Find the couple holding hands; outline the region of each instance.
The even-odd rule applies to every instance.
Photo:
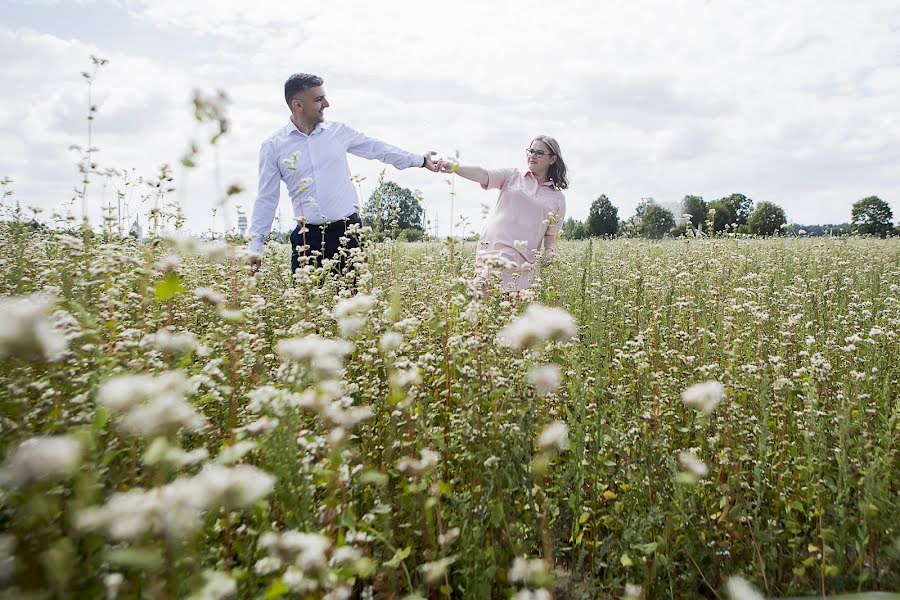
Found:
[[[291,273],[301,265],[301,255],[310,256],[317,263],[323,258],[336,259],[342,271],[346,264],[346,251],[358,246],[358,238],[351,233],[362,224],[357,210],[358,198],[350,176],[347,153],[367,159],[376,159],[400,169],[420,167],[439,173],[452,173],[480,184],[483,189],[499,189],[499,198],[482,231],[476,253],[477,274],[473,284],[480,290],[493,274],[500,278],[502,289],[511,291],[529,288],[538,252],[543,248],[543,260],[549,262],[555,252],[558,232],[565,215],[565,198],[562,192],[568,185],[566,167],[555,139],[543,135],[535,137],[526,150],[527,170],[509,169],[492,170],[434,159],[435,152],[415,154],[367,136],[342,123],[325,121],[324,112],[329,105],[321,77],[300,73],[291,76],[284,84],[285,99],[291,110],[290,121],[262,143],[259,160],[259,186],[250,229],[250,250],[254,252],[251,264],[254,269],[259,266],[262,247],[271,230],[279,199],[281,181],[288,187],[298,225],[291,234]]]

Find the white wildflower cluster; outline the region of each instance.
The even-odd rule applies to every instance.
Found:
[[[725,392],[723,387],[718,381],[709,381],[693,385],[682,392],[682,400],[685,405],[692,407],[706,414],[711,414],[725,396]]]
[[[679,453],[678,458],[679,462],[684,470],[691,475],[697,478],[704,478],[708,473],[708,467],[691,451],[683,451]]]
[[[261,565],[258,562],[255,568],[259,571],[275,572],[286,566],[299,570],[292,575],[297,578],[301,573],[305,576],[318,574],[328,566],[328,556],[332,543],[330,539],[317,533],[306,533],[293,530],[289,530],[280,533],[272,532],[263,533],[259,540],[259,545],[268,552],[268,560]],[[316,589],[317,584],[311,579],[312,589]]]
[[[527,379],[530,384],[534,387],[539,396],[545,396],[558,388],[560,381],[560,369],[558,365],[552,364],[543,364],[533,368],[528,372]]]
[[[235,580],[227,574],[214,571],[206,571],[204,574],[204,586],[190,596],[188,600],[229,600],[237,597],[237,585]]]
[[[225,295],[208,287],[199,287],[193,291],[194,296],[212,307],[220,307],[225,301]]]
[[[729,600],[765,600],[765,596],[756,589],[752,584],[742,577],[738,576],[731,576],[726,583],[726,588]]]
[[[538,448],[541,450],[565,450],[568,445],[568,439],[569,429],[567,424],[561,421],[555,421],[544,428],[538,439]]]
[[[191,451],[184,451],[181,447],[173,445],[164,437],[158,437],[153,441],[144,454],[143,461],[146,465],[168,464],[178,468],[182,468],[203,463],[209,458],[209,452],[204,446]]]
[[[21,488],[38,482],[64,479],[73,474],[80,466],[82,455],[82,445],[72,436],[42,436],[28,439],[17,446],[7,457],[0,471],[0,486],[8,488]]]
[[[147,436],[176,434],[182,428],[195,431],[205,426],[206,421],[184,398],[191,384],[182,372],[170,371],[157,375],[140,374],[116,376],[106,381],[100,388],[98,395],[98,401],[118,416],[118,423],[125,431]]]
[[[182,354],[195,351],[205,350],[200,344],[196,335],[190,332],[175,332],[167,328],[163,328],[154,333],[147,336],[143,339],[143,344],[148,345],[166,354]]]
[[[510,582],[538,588],[545,586],[548,583],[551,576],[548,571],[546,563],[541,559],[528,559],[524,557],[516,557],[508,573],[508,578]]]
[[[343,368],[343,358],[353,350],[353,344],[344,340],[325,339],[313,333],[304,337],[283,339],[277,343],[277,350],[284,360],[296,363],[309,365],[320,377],[327,378],[339,377]]]
[[[0,359],[7,357],[16,357],[31,360],[53,361],[58,359],[67,349],[67,338],[54,327],[48,315],[55,299],[44,295],[33,294],[28,296],[14,297],[0,296],[0,313],[3,317],[0,321]]]
[[[382,335],[379,341],[379,349],[385,353],[389,353],[399,349],[403,342],[403,335],[395,331],[388,331]]]
[[[350,336],[354,335],[362,328],[365,323],[365,316],[375,303],[375,297],[363,294],[358,294],[353,297],[341,300],[336,304],[333,310],[333,315],[338,324],[341,336]]]
[[[515,319],[499,333],[499,342],[503,345],[518,350],[522,350],[529,347],[535,347],[549,340],[568,341],[576,335],[578,330],[575,320],[564,308],[548,307],[538,304],[531,304],[521,316]]]
[[[404,457],[399,460],[397,464],[397,468],[400,472],[411,476],[418,477],[433,469],[439,462],[440,458],[440,454],[428,448],[424,448],[420,454],[420,458]]]
[[[207,464],[196,476],[179,478],[169,484],[148,490],[138,488],[114,494],[105,505],[82,510],[77,516],[78,527],[85,530],[103,530],[112,540],[132,540],[147,534],[162,535],[172,539],[182,539],[197,531],[203,525],[203,516],[207,511],[220,508],[234,510],[250,506],[270,493],[274,485],[274,477],[252,466],[240,465],[231,468],[216,464]]]

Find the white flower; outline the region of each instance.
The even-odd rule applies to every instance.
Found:
[[[392,384],[400,388],[405,388],[419,383],[421,379],[418,365],[413,365],[407,369],[399,369],[391,373],[390,380]]]
[[[530,590],[526,588],[521,590],[511,597],[511,600],[551,600],[552,596],[548,591],[544,589]]]
[[[554,307],[548,307],[538,304],[530,304],[523,315],[514,320],[501,331],[499,338],[501,344],[517,350],[521,350],[527,347],[534,347],[547,340],[567,341],[577,334],[577,325],[571,315],[563,309]]]
[[[765,598],[755,587],[742,577],[738,576],[732,576],[727,580],[726,589],[731,600],[765,600]]]
[[[233,468],[213,464],[207,466],[196,476],[179,478],[168,484],[148,490],[137,488],[112,495],[105,505],[79,511],[76,521],[78,528],[91,530],[96,529],[104,530],[111,539],[118,540],[132,540],[148,533],[163,534],[172,539],[182,539],[197,531],[203,524],[203,514],[207,511],[223,507],[230,510],[249,506],[270,492],[274,484],[274,477],[248,465],[239,465]]]
[[[642,586],[630,583],[627,583],[625,587],[624,593],[623,600],[640,600],[642,596]]]
[[[194,296],[212,306],[217,307],[225,301],[225,296],[211,288],[205,287],[201,287],[194,290]]]
[[[308,363],[321,376],[339,376],[343,366],[343,357],[354,349],[350,341],[326,339],[314,334],[300,338],[281,339],[277,344],[277,352],[286,360],[299,363]]]
[[[538,441],[538,447],[543,450],[553,448],[560,450],[564,450],[568,444],[568,435],[569,429],[566,423],[559,421],[555,421],[547,426],[540,435]]]
[[[560,369],[558,365],[552,364],[545,364],[532,368],[527,375],[528,382],[535,387],[536,391],[540,396],[544,396],[558,388],[560,380]]]
[[[315,572],[327,566],[327,553],[331,546],[331,540],[319,534],[301,532],[294,530],[289,530],[281,533],[268,532],[260,537],[259,544],[268,551],[271,556],[277,557],[285,563],[292,564],[305,572]]]
[[[267,556],[260,559],[254,564],[254,571],[257,575],[264,576],[275,572],[281,569],[283,565],[282,561],[276,557]]]
[[[140,374],[115,376],[105,381],[100,387],[98,394],[98,401],[114,413],[123,413],[158,396],[171,394],[184,395],[190,388],[189,380],[180,371],[169,371],[158,375]]]
[[[226,574],[213,571],[207,571],[203,574],[206,582],[203,588],[190,596],[188,600],[225,600],[237,597],[237,586],[235,580]]]
[[[67,348],[68,342],[66,336],[54,328],[48,316],[48,312],[54,301],[51,297],[35,294],[19,297],[0,297],[0,360],[10,355],[31,360],[42,360],[49,361],[56,360]]]
[[[226,465],[235,463],[241,460],[244,456],[255,448],[256,444],[250,441],[241,441],[231,445],[223,446],[220,450],[216,458],[217,463]]]
[[[399,460],[397,464],[397,469],[402,473],[406,473],[413,476],[419,476],[437,465],[440,459],[440,454],[428,448],[421,450],[421,459],[416,459],[409,457],[404,457]]]
[[[266,416],[264,416],[251,423],[243,427],[242,429],[251,435],[255,436],[266,435],[275,429],[279,423],[279,419]]]
[[[181,397],[174,394],[165,394],[133,408],[120,418],[119,422],[123,429],[132,433],[148,436],[173,434],[183,428],[193,431],[197,431],[206,425],[205,419],[190,405]]]
[[[212,498],[213,505],[220,505],[227,509],[234,509],[248,507],[269,494],[274,487],[275,477],[255,467],[243,463],[230,468],[216,464],[207,464],[197,476],[197,483],[206,487],[207,495]]]
[[[161,258],[155,265],[155,269],[161,272],[166,273],[173,271],[181,264],[181,257],[172,253]]]
[[[403,337],[399,332],[389,331],[382,335],[379,342],[379,347],[382,352],[389,352],[398,349],[401,345],[403,341]]]
[[[692,452],[684,451],[679,453],[678,458],[681,465],[684,470],[699,478],[705,477],[708,473],[708,467]]]
[[[458,538],[460,534],[460,530],[457,526],[448,530],[444,533],[439,535],[438,540],[438,544],[442,547],[448,546],[454,542]]]
[[[523,557],[516,557],[509,571],[508,577],[511,582],[517,582],[528,583],[541,576],[546,573],[546,566],[543,560],[539,559],[527,559]]]
[[[104,576],[103,581],[106,592],[106,596],[107,600],[112,600],[118,597],[119,591],[124,581],[124,577],[121,573],[115,572],[114,573],[110,573]]]
[[[291,566],[286,569],[282,577],[283,583],[293,592],[297,594],[307,594],[314,591],[318,588],[318,584],[317,580],[309,577],[300,569]]]
[[[446,557],[436,561],[423,563],[419,568],[427,584],[433,584],[439,581],[445,576],[450,565],[454,562],[455,558],[453,557]]]
[[[0,472],[0,487],[20,488],[33,483],[66,478],[76,471],[81,461],[82,447],[77,440],[69,436],[45,436],[28,439],[17,446],[7,457]]]
[[[342,585],[335,588],[322,597],[322,600],[349,600],[353,595],[352,589],[346,585]]]
[[[173,332],[165,328],[145,337],[145,342],[151,345],[161,352],[171,354],[180,354],[197,350],[200,346],[197,336],[189,332]]]
[[[349,316],[338,320],[339,334],[343,337],[352,337],[362,329],[365,324],[365,318],[358,316]]]
[[[682,392],[682,400],[685,405],[693,407],[707,414],[712,413],[724,397],[725,394],[723,386],[717,381],[709,381],[693,385]]]
[[[333,315],[336,320],[340,320],[352,315],[364,314],[370,310],[375,302],[375,297],[363,294],[358,294],[350,298],[339,301],[335,306],[333,310]]]
[[[361,558],[362,554],[358,549],[352,546],[342,546],[335,549],[332,555],[330,563],[332,565],[341,565],[351,563]]]

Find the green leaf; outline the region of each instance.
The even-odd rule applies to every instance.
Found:
[[[283,597],[290,591],[287,585],[279,578],[272,583],[266,591],[264,598],[267,600],[272,600]]]
[[[645,543],[647,544],[639,545],[638,547],[644,554],[649,556],[655,552],[658,546],[658,542]]]
[[[162,565],[163,561],[162,553],[159,549],[151,548],[124,548],[109,550],[106,555],[106,560],[113,565],[140,570],[150,570],[155,569]]]
[[[620,558],[620,562],[623,566],[628,567],[630,567],[634,565],[633,559],[631,558],[627,552],[622,554]]]
[[[406,547],[397,551],[391,560],[385,563],[383,565],[392,568],[398,568],[402,562],[406,558],[410,555],[411,551],[411,547]]]
[[[175,272],[169,272],[156,286],[154,292],[156,300],[161,302],[169,300],[176,295],[185,291],[185,289],[181,282],[180,278]]]

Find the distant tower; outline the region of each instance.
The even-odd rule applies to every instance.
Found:
[[[244,237],[247,227],[247,217],[241,213],[238,218],[238,226],[239,232],[241,237]]]
[[[142,229],[139,223],[139,218],[136,214],[134,221],[130,227],[129,231],[129,235],[133,234],[138,240],[142,241],[143,239],[142,233]]]

